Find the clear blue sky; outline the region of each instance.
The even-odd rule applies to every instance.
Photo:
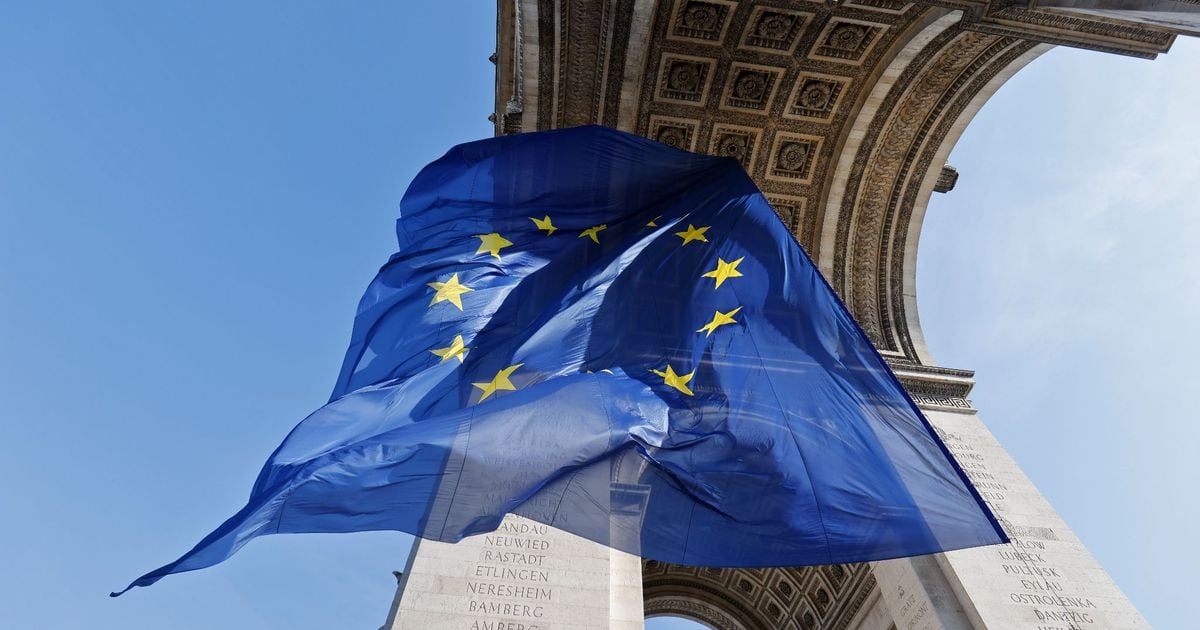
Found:
[[[0,529],[0,628],[281,628],[376,628],[385,616],[410,539],[400,534],[275,536],[257,540],[228,562],[110,600],[106,593],[178,555],[241,505],[265,457],[300,418],[325,401],[337,371],[358,296],[394,246],[392,226],[401,192],[419,168],[455,143],[489,135],[493,86],[494,2],[146,2],[10,3],[0,10],[0,430],[0,475],[6,480]],[[971,126],[953,159],[963,174],[958,191],[936,199],[922,243],[919,289],[926,334],[939,362],[980,371],[975,399],[985,419],[1151,621],[1162,628],[1186,625],[1180,601],[1199,557],[1184,544],[1197,517],[1190,466],[1200,433],[1191,403],[1190,359],[1200,350],[1198,275],[1200,121],[1194,115],[1199,47],[1185,41],[1156,63],[1055,50],[1015,78]]]

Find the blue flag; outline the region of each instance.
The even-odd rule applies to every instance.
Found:
[[[646,558],[689,565],[750,567],[811,565],[876,560],[1006,542],[1002,529],[864,334],[736,160],[688,153],[604,127],[584,127],[495,138],[457,146],[420,173],[403,198],[397,228],[399,247],[361,299],[344,365],[331,401],[299,424],[265,463],[246,506],[181,558],[136,580],[130,587],[221,562],[255,536],[279,533],[396,530],[450,543],[494,528],[511,512]]]

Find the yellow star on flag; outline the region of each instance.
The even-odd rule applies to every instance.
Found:
[[[743,308],[740,306],[729,312],[725,313],[717,311],[711,321],[696,332],[706,332],[706,337],[710,336],[719,326],[736,323],[736,320],[732,317]]]
[[[606,223],[601,225],[592,227],[584,230],[580,233],[579,237],[589,237],[597,244],[599,244],[598,232],[607,228]]]
[[[552,224],[551,216],[547,215],[542,219],[538,219],[530,216],[530,219],[535,225],[538,230],[545,230],[547,236],[552,235],[558,228]]]
[[[731,262],[727,262],[720,258],[718,258],[717,268],[701,275],[707,277],[715,279],[715,288],[719,288],[725,280],[731,278],[741,277],[744,275],[737,270],[737,266],[744,260],[744,256]]]
[[[694,396],[694,392],[687,387],[688,384],[695,374],[695,369],[690,373],[683,375],[676,374],[670,364],[668,364],[665,372],[651,369],[651,372],[663,378],[664,384],[673,388],[689,396]]]
[[[487,399],[498,390],[514,391],[517,389],[508,378],[512,373],[523,365],[523,363],[510,366],[499,371],[496,375],[490,382],[482,383],[473,383],[473,386],[483,391],[483,393],[479,400],[481,402]]]
[[[504,238],[498,233],[493,232],[493,233],[474,236],[480,239],[481,243],[475,254],[487,252],[498,260],[500,259],[499,251],[514,244],[512,242]]]
[[[440,357],[443,362],[452,358],[457,358],[461,363],[465,361],[464,357],[465,353],[469,348],[465,347],[462,335],[456,335],[453,340],[450,346],[443,348],[430,350],[430,352]]]
[[[459,283],[458,274],[455,272],[447,282],[437,282],[427,283],[427,286],[433,288],[436,292],[434,297],[430,304],[432,306],[443,301],[449,301],[461,311],[463,308],[461,300],[461,295],[465,293],[474,290]]]
[[[692,241],[708,242],[705,233],[711,226],[696,228],[693,224],[689,224],[688,229],[683,232],[678,232],[674,235],[681,237],[683,240],[681,247]]]
[[[648,227],[658,227],[658,224],[655,222],[663,215],[658,215],[649,221],[646,225]]]

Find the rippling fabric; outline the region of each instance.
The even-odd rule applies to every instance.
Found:
[[[736,161],[687,153],[611,129],[586,127],[489,139],[456,147],[418,174],[402,201],[397,228],[399,248],[368,288],[359,306],[350,345],[332,400],[300,423],[268,459],[247,505],[180,559],[133,582],[147,586],[165,575],[214,565],[256,536],[275,533],[398,530],[447,542],[494,529],[509,512],[648,558],[690,565],[751,567],[806,565],[874,560],[1005,542],[1004,533],[879,355]]]

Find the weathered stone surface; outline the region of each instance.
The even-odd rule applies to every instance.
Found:
[[[415,544],[384,630],[633,630],[643,627],[640,559],[521,517],[509,515],[497,531],[450,544],[422,540]]]
[[[1013,540],[1007,545],[951,552],[937,557],[940,567],[976,627],[987,627],[1038,630],[1046,628],[1146,628],[1150,626],[975,414],[927,409],[927,416]]]

